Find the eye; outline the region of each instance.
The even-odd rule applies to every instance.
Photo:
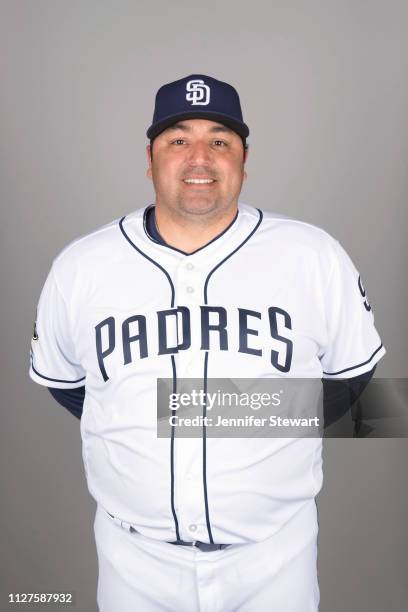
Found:
[[[214,143],[216,143],[216,144],[221,146],[222,147],[227,146],[227,143],[225,141],[221,140],[215,140]]]
[[[172,144],[177,144],[186,142],[183,140],[185,139],[178,138],[180,139],[177,139],[173,141],[172,140]]]

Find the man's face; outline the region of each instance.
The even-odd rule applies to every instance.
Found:
[[[153,143],[153,157],[151,157],[150,145],[147,146],[148,169],[147,174],[153,181],[158,205],[167,208],[171,212],[189,217],[193,215],[212,215],[226,211],[236,204],[246,173],[244,169],[247,153],[244,149],[242,140],[239,135],[220,123],[202,119],[182,120],[168,128],[156,137]]]

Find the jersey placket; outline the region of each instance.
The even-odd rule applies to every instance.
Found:
[[[202,426],[194,429],[195,438],[178,437],[176,426],[175,431],[175,476],[176,510],[179,522],[180,532],[180,538],[187,540],[208,540],[205,517],[205,502],[203,490]],[[200,307],[202,303],[203,288],[207,272],[190,256],[183,259],[178,265],[174,279],[177,305],[189,308],[191,343],[188,349],[179,351],[175,357],[177,376],[177,392],[183,392],[183,379],[195,378],[201,389],[203,380],[205,352],[201,350],[201,334]],[[181,316],[178,316],[178,327],[179,345],[184,342]],[[201,414],[203,409],[199,408],[193,414]]]

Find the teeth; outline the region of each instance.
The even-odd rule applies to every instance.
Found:
[[[214,182],[214,180],[212,179],[184,179],[185,184],[186,183],[193,184],[208,184]]]

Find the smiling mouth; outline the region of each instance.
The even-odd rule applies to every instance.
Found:
[[[206,179],[191,178],[187,179],[183,179],[183,182],[188,185],[203,185],[207,186],[212,184],[216,182],[214,179]]]

